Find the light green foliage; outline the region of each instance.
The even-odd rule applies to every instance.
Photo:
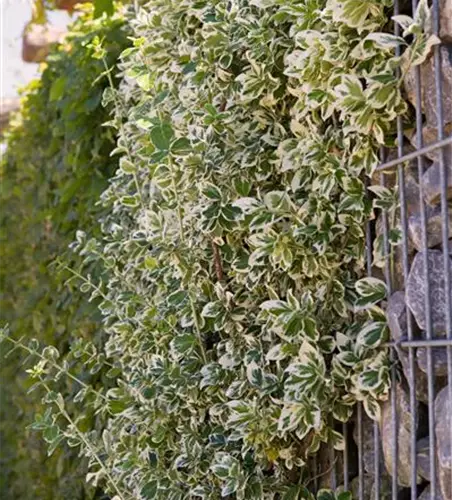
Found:
[[[108,67],[114,65],[119,54],[128,44],[121,17],[93,21],[90,14],[84,14],[73,26],[67,41],[51,53],[40,79],[32,82],[25,90],[21,110],[6,136],[7,149],[2,158],[0,207],[1,227],[0,259],[1,299],[0,305],[1,323],[9,322],[14,336],[37,337],[43,344],[54,344],[64,355],[78,338],[101,346],[103,333],[98,329],[100,317],[95,304],[90,304],[80,292],[78,283],[65,283],[71,276],[65,269],[51,264],[57,257],[76,267],[81,258],[67,252],[77,227],[85,228],[91,235],[100,235],[98,220],[103,210],[95,203],[106,186],[106,179],[117,169],[117,160],[108,156],[115,142],[114,131],[101,126],[108,118],[108,110],[101,105],[103,91],[109,84],[103,61],[94,59],[90,43],[97,36],[104,40],[105,62]],[[28,499],[93,498],[94,488],[84,491],[83,481],[87,464],[78,460],[76,450],[63,446],[50,458],[38,434],[27,429],[35,413],[41,411],[40,395],[36,392],[26,394],[31,384],[21,371],[19,354],[17,350],[6,359],[1,356],[1,444],[2,456],[0,498],[5,499]],[[90,378],[89,372],[94,366],[91,355],[66,361],[84,379],[98,383],[99,375]],[[68,398],[74,397],[76,387],[72,381],[60,376],[56,385]],[[93,425],[93,413],[88,410],[85,414],[85,426]],[[96,274],[101,268],[94,262],[87,271]],[[44,436],[46,441],[52,443],[53,430]]]
[[[103,102],[114,104],[115,113],[108,125],[118,134],[119,168],[103,195],[102,239],[79,231],[74,246],[88,265],[97,260],[106,267],[103,275],[78,276],[79,284],[99,305],[106,334],[104,352],[95,359],[116,378],[116,387],[81,387],[76,399],[82,408],[107,416],[106,429],[74,427],[62,397],[48,385],[62,371],[78,377],[66,367],[40,359],[32,374],[44,390],[53,410],[38,421],[53,443],[65,435],[90,461],[89,481],[104,485],[117,499],[162,498],[312,499],[308,460],[326,442],[341,450],[345,443],[331,421],[347,422],[358,400],[373,419],[379,417],[379,402],[388,396],[390,363],[381,345],[387,338],[385,315],[378,305],[387,293],[382,281],[364,277],[365,224],[374,216],[365,181],[378,163],[377,148],[394,143],[394,118],[407,113],[396,71],[403,63],[394,49],[412,50],[423,35],[416,35],[412,45],[389,34],[388,0],[154,0],[130,16],[134,45],[123,52],[120,67],[124,77],[118,90],[105,89]],[[321,491],[316,498],[346,500],[350,494]],[[103,58],[101,42],[96,43],[96,56]]]

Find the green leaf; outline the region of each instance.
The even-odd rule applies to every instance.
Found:
[[[111,16],[114,12],[114,7],[113,0],[94,0],[94,17],[96,18],[101,16],[105,13],[109,16]]]
[[[336,500],[334,493],[330,490],[325,489],[321,489],[317,494],[317,500]]]
[[[152,270],[156,268],[158,264],[158,261],[154,258],[150,256],[146,256],[145,259],[145,265],[146,269],[151,270]]]
[[[263,302],[260,306],[261,309],[277,316],[288,312],[291,312],[291,309],[289,305],[285,302],[280,300],[270,300]]]
[[[54,81],[50,89],[49,99],[51,102],[56,101],[58,101],[63,96],[66,86],[67,79],[65,76],[61,76]]]
[[[356,282],[355,287],[357,291],[360,296],[357,300],[355,304],[356,308],[367,308],[371,306],[376,304],[385,298],[387,293],[386,284],[381,280],[371,277],[367,277],[369,278],[364,278]]]
[[[127,174],[132,174],[136,173],[137,169],[137,168],[131,161],[124,157],[123,156],[120,160],[120,167],[123,172]]]
[[[192,350],[195,346],[197,341],[195,336],[191,334],[182,334],[184,335],[179,335],[171,341],[171,347],[174,352],[179,355],[183,355]]]
[[[393,35],[389,33],[383,33],[371,33],[363,40],[369,40],[374,42],[378,46],[385,49],[394,49],[401,45],[403,46],[407,44],[404,39],[398,36]]]
[[[369,397],[364,400],[364,401],[363,405],[366,413],[369,417],[370,418],[375,421],[381,421],[381,408],[379,402],[370,397]]]
[[[175,306],[179,306],[184,300],[188,298],[188,293],[183,290],[179,290],[181,291],[176,291],[171,294],[167,297],[167,301],[169,305]]]
[[[358,336],[356,341],[358,345],[361,345],[367,348],[375,348],[387,339],[388,333],[388,329],[386,323],[382,322],[373,322],[366,325],[360,332]]]
[[[221,200],[221,193],[219,189],[215,186],[210,184],[209,183],[205,189],[204,187],[203,193],[206,197],[212,200],[218,201]]]
[[[157,126],[153,127],[150,132],[151,140],[155,147],[159,150],[164,151],[168,151],[170,147],[171,140],[174,135],[174,132],[171,126],[168,122],[162,122]]]
[[[158,494],[159,484],[157,480],[154,480],[149,482],[142,488],[140,493],[145,499],[149,500],[156,499],[158,498]]]
[[[173,154],[182,156],[188,154],[192,151],[192,147],[189,139],[187,138],[179,138],[171,144],[170,150]]]

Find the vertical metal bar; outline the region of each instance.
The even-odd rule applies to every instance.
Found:
[[[314,471],[314,489],[317,493],[318,487],[318,471],[317,456],[318,455],[314,454],[312,460]]]
[[[448,171],[446,167],[445,151],[442,147],[439,152],[440,178],[441,192],[442,236],[444,270],[444,274],[446,321],[446,337],[452,339],[452,317],[450,259],[448,248],[448,242],[449,236],[447,188],[448,178]],[[435,75],[436,106],[437,116],[437,125],[438,137],[440,140],[445,138],[445,133],[444,126],[445,124],[442,97],[443,99],[441,48],[440,46],[435,46],[434,51]],[[447,350],[448,397],[450,406],[452,403],[452,348],[448,345]],[[440,15],[439,0],[433,0],[432,8],[433,12],[433,33],[438,37],[440,30]],[[452,426],[450,426],[449,439],[452,448]],[[432,499],[434,493],[432,489]],[[450,480],[452,483],[452,476]]]
[[[357,429],[358,463],[358,500],[364,500],[364,475],[363,452],[363,431],[362,427],[363,415],[363,410],[362,403],[359,402],[357,406]]]
[[[411,417],[410,422],[411,426],[410,445],[411,477],[410,479],[411,485],[411,499],[416,500],[417,496],[417,457],[416,448],[417,438],[416,434],[417,420],[417,399],[416,395],[415,358],[414,348],[410,346],[408,350],[409,378],[409,396]],[[406,284],[409,272],[408,243],[408,228],[405,187],[405,173],[402,165],[398,167],[398,179],[400,202],[400,211],[402,235],[402,262],[404,282]],[[406,306],[407,330],[407,335],[409,341],[413,340],[413,318],[408,306]]]
[[[398,437],[397,393],[396,389],[397,383],[396,358],[393,347],[390,352],[391,370],[391,413],[392,417],[391,428],[391,433],[393,440],[391,444],[392,448],[392,457],[393,457],[391,474],[392,478],[392,499],[397,500],[398,490],[398,458],[399,454]],[[388,291],[388,295],[392,295],[392,287],[389,236],[387,214],[386,210],[381,212],[383,230],[383,240],[385,263],[385,279]],[[386,184],[385,175],[383,172],[380,177],[380,183],[384,188]]]
[[[392,389],[391,394],[392,434],[393,441],[392,445],[393,449],[392,478],[392,499],[397,500],[398,492],[398,462],[399,458],[398,435],[397,400],[397,394],[396,390],[397,378],[395,362],[394,349],[391,349],[391,385]],[[402,119],[399,115],[396,122],[397,130],[398,156],[403,156],[403,124]],[[394,0],[394,14],[397,15],[400,13],[399,0]],[[400,36],[400,26],[395,22],[395,32],[396,36]],[[397,177],[401,186],[402,196],[404,192],[404,183],[403,186],[400,177]],[[396,47],[396,55],[400,57],[400,47]],[[386,283],[389,285],[388,290],[391,294],[391,282],[390,281]],[[400,70],[398,70],[397,75],[400,79]],[[386,242],[385,243],[385,251],[388,250]],[[384,185],[384,176],[382,176],[382,181]],[[399,169],[404,167],[399,165]],[[386,256],[386,262],[388,259]]]
[[[411,500],[416,500],[417,496],[417,437],[416,433],[417,425],[417,399],[416,395],[415,358],[415,353],[413,348],[409,347],[408,353],[409,375],[409,393],[410,411],[411,417],[410,421],[411,431],[410,437],[411,487]],[[406,286],[409,274],[408,223],[405,186],[405,174],[404,165],[399,164],[397,168],[397,172],[400,202],[400,214],[402,234],[402,263],[404,282]],[[403,125],[400,119],[397,122],[398,154],[399,158],[404,155],[403,141]],[[406,306],[407,330],[408,340],[413,340],[413,318],[408,306]],[[420,75],[419,68],[416,68],[416,98],[421,97],[420,92]],[[423,157],[418,155],[418,171],[423,169]],[[417,129],[419,130],[422,126],[417,113]],[[395,34],[400,36],[400,27],[396,25]],[[416,5],[417,0],[413,0],[412,8],[414,13]],[[421,110],[422,106],[418,103],[417,110]],[[418,143],[418,149],[422,146]]]
[[[411,470],[411,499],[415,500],[417,497],[416,482],[417,484],[417,457],[416,448],[417,438],[416,434],[417,420],[417,400],[416,395],[415,358],[414,347],[408,347],[409,377],[409,393],[411,420],[410,450]],[[405,185],[405,174],[403,166],[398,166],[398,178],[400,202],[400,208],[402,235],[402,252],[403,256],[402,260],[404,283],[406,284],[409,272],[408,243],[408,229]],[[406,305],[407,331],[408,340],[413,340],[413,318],[411,312]]]
[[[374,485],[375,489],[375,500],[380,500],[381,483],[380,480],[381,479],[380,474],[380,434],[379,429],[378,422],[374,422],[373,428],[374,436],[374,469],[375,481]]]
[[[433,338],[433,333],[431,311],[431,300],[430,293],[429,272],[427,230],[427,226],[425,204],[423,194],[422,176],[424,169],[424,163],[423,158],[420,154],[418,158],[419,192],[422,235],[423,263],[425,279],[425,305],[426,327],[426,336],[429,340]],[[429,433],[430,468],[431,484],[431,499],[435,500],[437,488],[436,481],[436,453],[435,430],[434,401],[434,378],[432,362],[432,352],[430,347],[426,345],[427,353],[428,400]],[[421,82],[420,67],[414,67],[415,75],[416,115],[416,130],[417,148],[423,148],[422,119],[422,105]],[[417,0],[412,0],[413,10],[417,7]]]
[[[336,456],[334,447],[332,442],[329,442],[328,446],[329,458],[329,464],[331,469],[330,476],[330,484],[332,489],[335,490],[337,487],[337,481],[336,460]],[[330,416],[329,421],[330,428],[334,428],[334,422],[332,416]]]
[[[348,424],[344,423],[342,427],[343,428],[344,444],[345,444],[343,452],[344,482],[344,489],[346,492],[349,488],[349,466],[348,443]]]
[[[332,443],[329,444],[329,445],[329,460],[331,469],[330,476],[330,480],[331,488],[336,491],[337,485],[336,462],[336,460],[334,447]]]
[[[375,480],[374,484],[375,500],[379,500],[380,498],[381,485],[380,464],[380,435],[378,422],[374,422],[373,427],[374,449],[374,476]],[[368,276],[372,276],[372,242],[370,228],[370,222],[368,222],[366,229],[366,250],[367,272]],[[380,150],[380,161],[384,162],[386,158],[386,153],[383,147]]]

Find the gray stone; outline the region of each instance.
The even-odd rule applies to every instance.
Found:
[[[447,349],[448,348],[444,347],[431,348],[432,354],[432,362],[433,372],[436,377],[443,377],[447,376],[448,371],[447,360]],[[422,347],[417,349],[416,358],[417,356],[417,363],[420,369],[423,372],[427,374],[427,348]]]
[[[426,288],[427,279],[430,286],[430,298],[433,333],[438,336],[444,336],[446,325],[446,309],[452,301],[452,296],[446,297],[444,274],[444,264],[442,251],[437,250],[427,250],[428,266],[428,277],[423,265],[424,252],[419,252],[414,259],[407,282],[406,291],[406,301],[415,318],[417,323],[422,330],[426,330],[426,314],[425,310]],[[452,273],[452,259],[449,259],[449,272]]]
[[[406,308],[405,296],[404,292],[398,291],[391,296],[388,301],[386,310],[386,314],[392,340],[398,342],[408,338],[408,332]],[[420,370],[416,363],[414,363],[414,371],[416,391],[416,396],[419,401],[426,403],[428,402],[428,379],[425,373]],[[406,381],[411,385],[410,367],[409,356],[409,351],[396,346],[397,353]],[[413,335],[417,337],[418,330],[415,321],[412,321]]]
[[[407,175],[409,176],[405,176],[405,196],[407,213],[410,214],[419,212],[420,206],[420,192],[418,183],[412,175]]]
[[[420,476],[425,480],[430,481],[430,454],[429,436],[423,438],[417,442],[417,471]]]
[[[418,498],[418,500],[431,500],[431,487],[429,486],[427,486],[423,491],[421,495]],[[436,499],[434,500],[445,500],[441,493],[442,492],[437,491],[434,498]]]
[[[391,405],[391,394],[388,400],[383,404],[380,425],[381,438],[385,465],[388,473],[391,474],[394,460],[395,461],[393,445],[396,439],[398,443],[398,453],[397,460],[398,472],[397,481],[400,486],[409,487],[411,484],[411,432],[417,433],[418,427],[418,422],[416,422],[416,428],[412,430],[409,396],[400,383],[391,389],[396,392],[396,405],[397,423],[396,436],[393,435],[393,413]],[[418,484],[422,481],[421,477],[417,476]]]
[[[430,248],[435,247],[442,243],[442,226],[443,220],[441,206],[432,207],[426,204],[425,209],[426,220],[427,238],[427,247]],[[423,250],[422,238],[423,228],[420,211],[411,215],[408,220],[408,227],[410,239],[414,247],[419,251]],[[449,208],[448,213],[448,222],[449,234],[452,234],[452,208]]]
[[[362,496],[363,500],[371,500],[372,496],[372,491],[375,480],[374,476],[369,474],[365,474],[363,478],[363,494]],[[355,477],[350,483],[350,490],[353,499],[360,498],[359,493],[359,477]]]
[[[452,0],[440,0],[440,37],[443,42],[452,42]]]
[[[384,186],[390,189],[395,187],[397,183],[397,168],[384,171]],[[417,183],[418,179],[418,162],[416,158],[403,167],[406,177],[412,177]],[[397,148],[390,148],[387,152],[383,159],[382,157],[380,162],[388,162],[399,158],[399,153]],[[382,172],[375,171],[371,178],[371,185],[382,185]],[[413,145],[406,141],[403,146],[403,156],[412,153],[416,150]],[[432,163],[427,158],[425,161],[425,169]]]
[[[374,437],[374,421],[365,415],[362,421],[362,439],[363,459],[363,463],[365,471],[373,475],[375,468],[375,460]],[[353,439],[358,447],[358,428],[356,424],[353,430]],[[380,471],[384,471],[384,463],[382,454],[380,452]]]
[[[435,68],[434,57],[430,56],[421,66],[421,103],[422,111],[426,117],[426,122],[422,129],[423,142],[422,146],[426,146],[438,141],[438,129],[437,131],[438,120],[435,79]],[[452,44],[440,46],[442,85],[443,124],[445,137],[448,137],[452,132]],[[405,90],[409,101],[416,107],[415,69],[413,67],[408,73],[404,82]],[[446,163],[450,163],[452,159],[452,146],[444,147]],[[436,161],[439,159],[440,150],[436,149],[426,154],[430,158]],[[410,137],[411,143],[418,149],[422,145],[418,144],[416,130]]]
[[[438,132],[435,126],[424,125],[422,129],[423,146],[427,146],[434,143],[438,142]],[[442,148],[444,153],[446,164],[450,163],[452,160],[452,145],[449,145]],[[425,156],[430,159],[434,161],[439,161],[440,157],[440,153],[441,149],[435,149],[431,151],[426,153]],[[415,131],[414,130],[413,134],[408,136],[412,145],[418,149],[417,138]],[[445,135],[446,137],[452,134],[452,123],[446,123],[445,128]],[[428,168],[428,164],[426,164],[424,169]]]
[[[436,89],[435,82],[435,68],[434,57],[429,57],[421,66],[421,77],[422,85],[421,90],[423,111],[426,116],[427,124],[432,127],[437,127],[438,122]],[[444,45],[440,48],[442,76],[442,99],[444,123],[452,123],[452,46]],[[412,98],[412,102],[415,106],[415,99]]]
[[[359,477],[355,477],[350,483],[348,491],[352,492],[352,498],[355,499],[362,498],[364,500],[376,500],[376,480],[374,475],[366,473],[363,476],[363,493],[362,497],[359,496]],[[382,469],[379,479],[379,485],[380,487],[378,499],[381,500],[391,500],[392,496],[392,489],[391,491],[392,484],[390,476]],[[337,493],[340,493],[344,491],[343,485],[337,489]],[[398,497],[402,500],[403,496],[399,494]],[[403,490],[400,487],[399,492]]]
[[[425,201],[431,205],[435,205],[440,203],[441,195],[441,168],[439,162],[436,162],[426,170],[423,175],[422,178],[423,193]],[[446,164],[447,176],[447,195],[448,199],[452,199],[452,162]]]
[[[452,500],[452,401],[449,392],[449,386],[445,386],[438,394],[435,401],[435,429],[437,453],[438,474],[441,492],[445,500]]]

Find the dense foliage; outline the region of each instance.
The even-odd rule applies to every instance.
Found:
[[[76,263],[75,256],[68,256],[68,245],[73,239],[76,228],[85,228],[89,234],[100,235],[98,218],[103,210],[95,204],[106,184],[106,179],[117,169],[117,161],[109,156],[115,141],[113,130],[101,126],[108,117],[108,109],[103,108],[101,102],[104,88],[110,84],[105,72],[105,64],[113,67],[119,54],[128,44],[121,17],[93,21],[91,14],[86,13],[74,24],[66,42],[51,53],[39,80],[34,81],[24,90],[21,111],[6,137],[7,149],[3,156],[1,176],[1,241],[0,245],[1,279],[1,321],[9,323],[15,336],[35,337],[45,344],[55,345],[64,353],[77,338],[100,343],[102,334],[99,330],[99,315],[94,304],[90,304],[74,284],[67,285],[68,272],[50,265],[56,258],[65,259],[66,263]],[[78,455],[65,446],[47,459],[46,446],[35,432],[26,429],[33,420],[34,413],[40,410],[40,395],[36,393],[26,394],[30,384],[20,369],[19,352],[1,361],[1,420],[0,424],[2,457],[0,498],[22,499],[91,498],[93,493],[84,495],[83,479],[86,472],[74,458]],[[105,61],[92,58],[95,48],[91,46],[97,37],[104,39]],[[62,378],[58,389],[69,396],[74,393],[74,385]],[[89,365],[76,367],[82,378],[88,377]],[[87,425],[91,425],[90,415],[87,411]]]
[[[102,236],[79,230],[72,249],[82,257],[84,266],[103,266],[103,274],[73,271],[81,290],[89,293],[91,303],[98,304],[106,335],[104,347],[76,343],[69,360],[90,358],[98,371],[107,370],[116,383],[92,385],[52,347],[40,352],[35,342],[27,347],[40,360],[30,371],[50,405],[47,413],[38,415],[34,428],[43,430],[52,448],[65,438],[87,458],[91,470],[87,480],[102,485],[118,499],[159,498],[236,498],[240,499],[311,498],[309,459],[326,442],[341,450],[344,441],[335,423],[348,421],[358,400],[374,419],[389,388],[389,359],[381,345],[387,334],[385,317],[378,305],[387,291],[377,279],[364,278],[365,226],[374,214],[366,192],[366,179],[373,175],[379,147],[394,144],[394,119],[407,113],[396,69],[419,63],[435,40],[423,34],[426,6],[422,1],[418,19],[400,18],[412,42],[390,35],[389,0],[153,0],[142,9],[127,11],[134,42],[121,56],[122,85],[104,90],[103,101],[115,110],[107,125],[119,136],[115,153],[120,165],[102,197]],[[68,400],[53,381],[64,372],[78,393]],[[379,208],[393,209],[394,197],[385,190],[374,188]],[[104,426],[80,425],[89,411],[106,420]],[[107,44],[95,43],[96,61],[105,61]],[[395,47],[404,47],[403,57],[395,56]],[[322,492],[318,498],[334,498],[333,493]]]

